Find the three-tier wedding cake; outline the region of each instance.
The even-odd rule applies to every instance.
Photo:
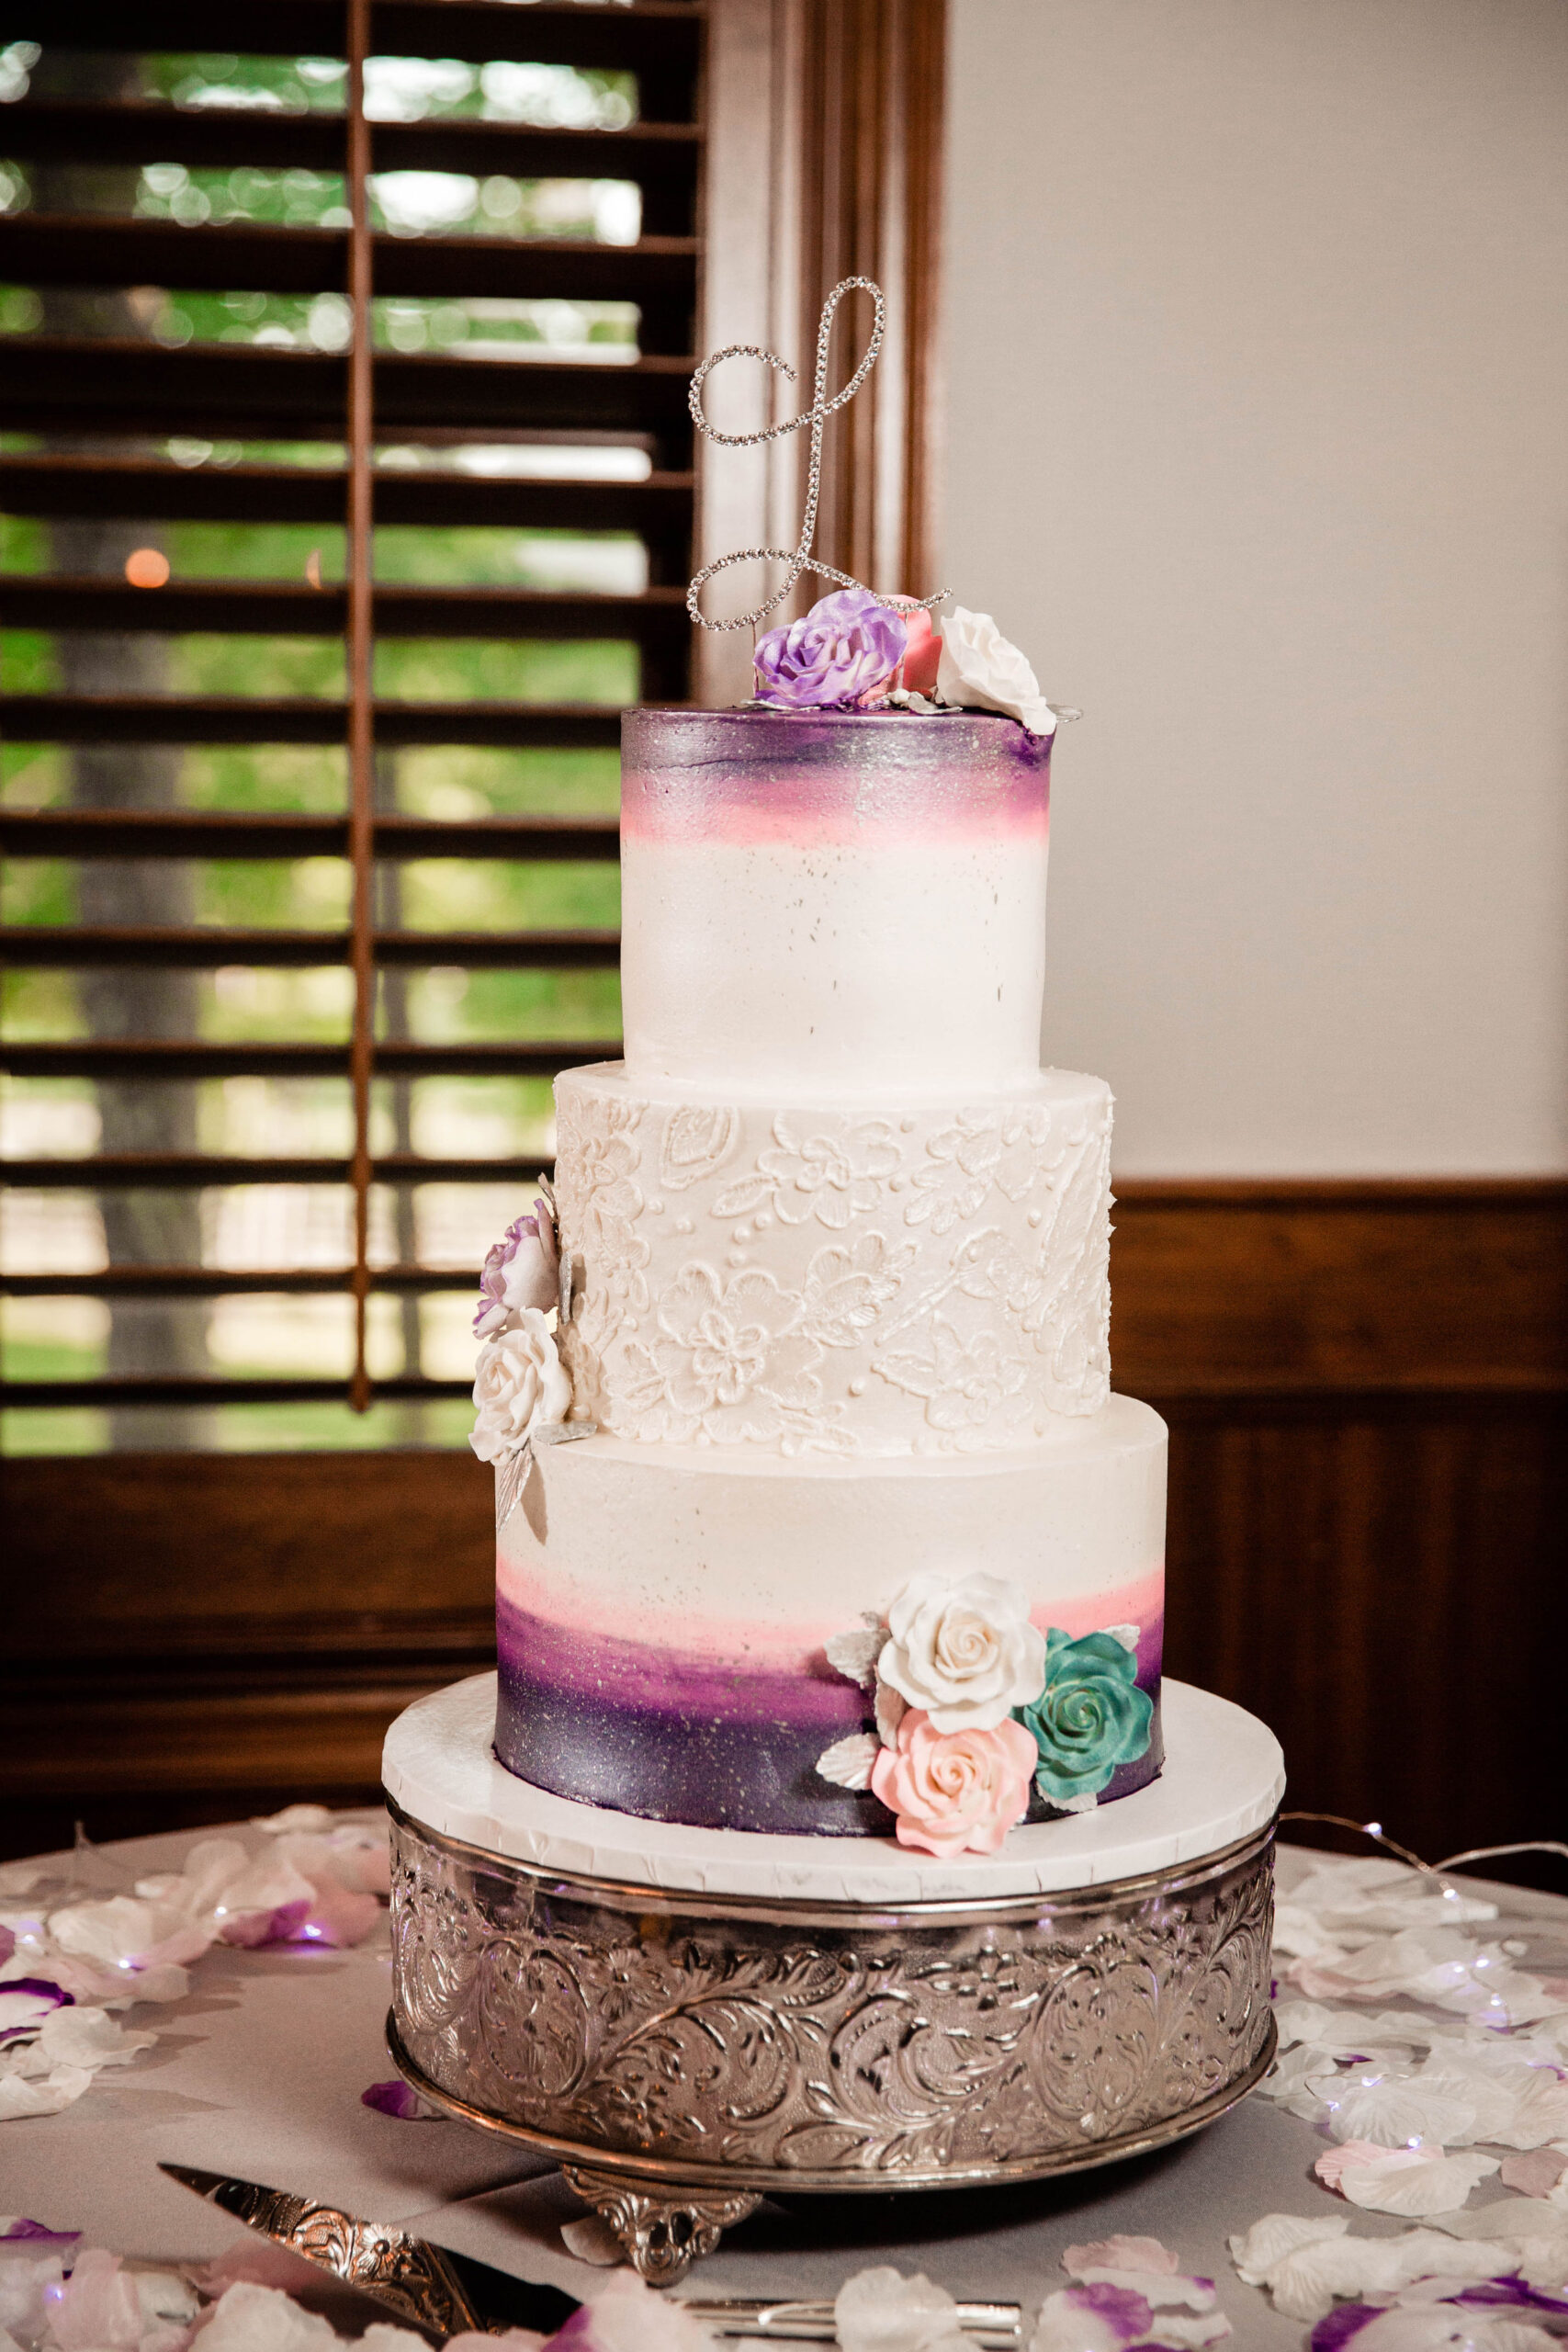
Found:
[[[498,1468],[498,1757],[543,1790],[638,1816],[743,1831],[892,1836],[916,1852],[994,1851],[1015,1822],[1081,1811],[1141,1788],[1158,1772],[1166,1430],[1149,1407],[1111,1393],[1108,1347],[1111,1093],[1103,1080],[1040,1067],[1052,714],[1023,662],[984,616],[955,611],[937,639],[925,616],[844,590],[758,646],[758,700],[738,710],[638,709],[623,725],[624,1060],[560,1075],[555,1186],[491,1254],[484,1279],[475,1450]]]

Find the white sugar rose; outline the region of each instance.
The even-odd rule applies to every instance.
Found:
[[[996,710],[1020,720],[1028,732],[1041,737],[1054,734],[1057,716],[1043,697],[1034,673],[1021,650],[1001,636],[992,617],[957,607],[943,620],[937,680],[937,693],[947,704]]]
[[[909,1580],[888,1612],[889,1635],[877,1662],[878,1681],[891,1685],[911,1706],[923,1710],[940,1733],[992,1727],[1040,1695],[1045,1682],[1045,1638],[1030,1621],[1026,1596],[1012,1582],[979,1572],[956,1579],[928,1571]]]
[[[479,1414],[469,1442],[480,1461],[492,1463],[517,1450],[541,1425],[563,1421],[571,1403],[571,1388],[544,1313],[536,1308],[522,1309],[516,1326],[491,1338],[480,1352],[472,1398]]]

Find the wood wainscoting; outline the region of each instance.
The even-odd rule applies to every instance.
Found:
[[[1172,1425],[1168,1666],[1238,1701],[1271,1722],[1286,1746],[1293,1804],[1368,1818],[1429,1857],[1470,1844],[1562,1832],[1559,1754],[1564,1632],[1564,1432],[1568,1397],[1568,1183],[1127,1183],[1116,1209],[1114,1341],[1118,1386],[1155,1402]],[[491,1659],[490,1478],[468,1455],[384,1453],[16,1459],[6,1464],[7,1545],[0,1833],[10,1854],[62,1842],[80,1816],[96,1838],[271,1809],[296,1798],[372,1799],[384,1726],[410,1699]]]

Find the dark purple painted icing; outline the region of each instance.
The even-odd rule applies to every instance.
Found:
[[[638,708],[623,714],[622,823],[625,834],[711,838],[735,831],[784,833],[794,838],[883,829],[899,836],[955,830],[989,835],[1021,827],[1042,829],[1046,821],[1052,739],[1032,737],[1016,722],[1000,715],[966,712],[940,717],[834,711],[776,712],[754,707],[726,710]]]
[[[815,1760],[832,1741],[870,1726],[867,1695],[820,1662],[813,1673],[733,1670],[636,1643],[575,1634],[498,1601],[497,1757],[516,1776],[557,1794],[647,1818],[759,1832],[886,1836],[891,1817],[871,1794],[838,1789],[818,1778]],[[1131,1793],[1155,1777],[1161,1765],[1157,1649],[1151,1673],[1139,1678],[1156,1701],[1153,1741],[1148,1756],[1119,1770],[1101,1802]],[[1029,1818],[1049,1818],[1052,1810],[1036,1797]]]

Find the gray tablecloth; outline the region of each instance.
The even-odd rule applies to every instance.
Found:
[[[521,2275],[591,2293],[597,2274],[565,2250],[559,2226],[583,2211],[558,2176],[500,2140],[450,2121],[400,2121],[364,2106],[361,2092],[393,2074],[381,2034],[390,1994],[386,1925],[353,1951],[214,1949],[196,1964],[189,1997],[152,2017],[160,2040],[129,2070],[102,2074],[85,2097],[56,2117],[0,2122],[0,2211],[26,2214],[127,2256],[186,2260],[218,2256],[245,2233],[157,2171],[161,2158],[263,2181],[402,2226]],[[1256,2096],[1195,2138],[1156,2155],[1025,2188],[900,2197],[808,2198],[764,2207],[699,2268],[703,2291],[831,2297],[851,2273],[876,2261],[924,2271],[957,2294],[1012,2298],[1031,2307],[1066,2281],[1058,2262],[1067,2245],[1120,2232],[1156,2236],[1179,2254],[1183,2268],[1213,2277],[1240,2348],[1301,2347],[1308,2332],[1235,2276],[1225,2240],[1268,2211],[1321,2212],[1325,2195],[1310,2172],[1325,2143],[1311,2127]],[[141,1872],[178,1868],[197,1832],[133,1841],[103,1851]],[[1521,1923],[1568,1924],[1568,1902],[1495,1888]],[[1406,2225],[1370,2213],[1356,2216],[1357,2230],[1374,2234]],[[1281,1885],[1300,1876],[1309,1858],[1281,1849]]]

